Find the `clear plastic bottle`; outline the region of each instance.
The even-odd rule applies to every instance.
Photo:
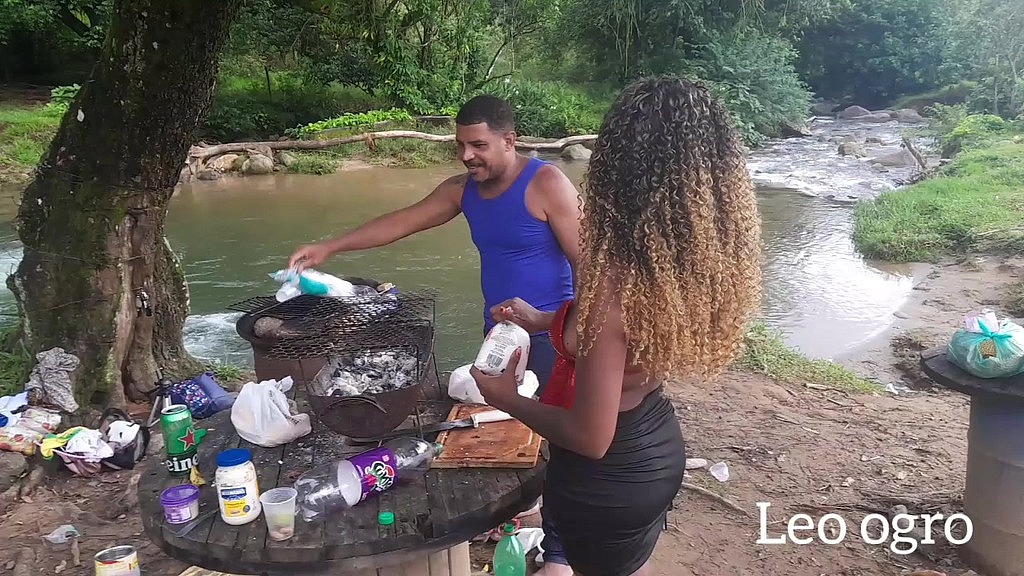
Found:
[[[513,524],[507,523],[502,526],[503,537],[496,545],[492,560],[494,576],[526,576],[526,555],[522,544],[515,534],[517,528]]]
[[[411,437],[390,440],[379,447],[345,459],[325,464],[309,470],[297,479],[294,486],[297,491],[297,506],[300,517],[306,521],[317,520],[337,510],[351,508],[373,494],[382,492],[394,486],[396,482],[414,477],[429,470],[432,460],[442,452],[442,445]]]

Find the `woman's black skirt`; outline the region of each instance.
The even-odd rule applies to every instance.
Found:
[[[642,567],[652,554],[665,521],[667,512],[680,487],[685,467],[685,446],[672,404],[657,388],[634,409],[619,413],[615,436],[605,458],[594,460],[551,444],[543,498],[545,513],[551,513],[570,566],[581,576],[629,576]]]

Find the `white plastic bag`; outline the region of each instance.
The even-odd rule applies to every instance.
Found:
[[[356,290],[353,284],[337,277],[310,269],[303,270],[300,274],[295,268],[279,270],[269,275],[276,281],[282,284],[276,295],[276,300],[281,303],[303,294],[332,297],[351,297],[356,295]],[[369,289],[375,294],[375,290]]]
[[[255,444],[266,447],[272,447],[288,443],[309,433],[311,429],[309,415],[300,413],[292,414],[293,407],[289,406],[289,402],[284,393],[291,389],[293,382],[292,377],[287,377],[280,381],[268,380],[257,383],[251,382],[244,385],[231,408],[231,419],[240,437]]]
[[[487,405],[470,372],[472,364],[467,364],[456,369],[449,377],[448,390],[448,395],[452,398],[461,402]],[[524,374],[523,383],[518,386],[518,393],[525,397],[533,397],[539,387],[539,380],[532,371],[528,370]]]

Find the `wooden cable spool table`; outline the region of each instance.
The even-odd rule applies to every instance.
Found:
[[[973,532],[963,547],[965,558],[986,574],[993,576],[1024,576],[1024,375],[1007,378],[979,378],[958,367],[947,359],[946,346],[921,352],[922,371],[940,385],[970,396],[967,467],[964,496],[964,512],[970,519]]]
[[[187,478],[169,476],[160,454],[147,460],[137,489],[145,533],[171,557],[211,570],[236,574],[273,576],[291,574],[371,575],[384,576],[470,576],[469,541],[532,506],[541,494],[547,460],[546,445],[529,468],[434,467],[422,477],[400,484],[324,521],[305,523],[297,517],[294,537],[279,543],[268,538],[264,515],[248,524],[234,527],[221,521],[213,482],[218,452],[239,446],[251,450],[261,491],[277,486],[289,486],[301,474],[313,466],[367,450],[375,445],[351,445],[312,416],[313,432],[285,446],[262,448],[240,439],[231,422],[229,409],[194,424],[208,430],[199,447],[199,471],[208,484],[201,488],[200,520],[184,535],[180,526],[166,523],[158,496],[166,487],[187,482]],[[421,424],[446,420],[454,404],[434,391],[435,399],[422,402]],[[301,412],[309,412],[301,385],[294,397]],[[396,518],[392,525],[380,525],[378,513],[390,510]]]

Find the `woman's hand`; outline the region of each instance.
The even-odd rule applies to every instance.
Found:
[[[500,410],[504,410],[519,394],[515,375],[518,364],[521,360],[522,352],[520,347],[513,353],[505,369],[500,375],[494,376],[487,375],[474,366],[470,368],[470,373],[474,379],[478,388],[487,404]]]
[[[550,316],[542,313],[520,298],[516,297],[502,302],[492,307],[490,312],[495,322],[509,321],[518,325],[531,334],[548,330],[550,322]]]

